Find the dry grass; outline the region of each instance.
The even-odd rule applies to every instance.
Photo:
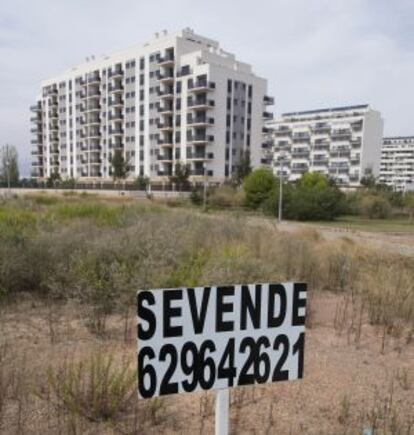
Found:
[[[45,200],[36,198],[15,199],[0,203],[0,430],[6,433],[64,433],[207,433],[212,429],[213,395],[205,394],[160,400],[137,402],[132,371],[135,365],[134,297],[137,289],[162,287],[295,280],[308,282],[310,287],[306,378],[302,383],[235,389],[232,393],[232,425],[236,433],[271,433],[275,426],[281,433],[357,433],[366,425],[375,426],[380,433],[411,433],[410,409],[414,404],[412,392],[414,369],[405,362],[413,356],[414,320],[414,259],[367,249],[347,239],[324,240],[317,231],[308,229],[294,234],[283,233],[272,226],[253,225],[244,217],[210,215],[143,202],[71,197]],[[297,406],[305,408],[304,417],[298,417]],[[279,402],[280,394],[285,394],[285,406]],[[360,359],[369,361],[370,367],[359,364]],[[308,406],[317,400],[317,412]]]

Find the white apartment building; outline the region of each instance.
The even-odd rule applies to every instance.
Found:
[[[190,165],[193,182],[206,176],[212,181],[220,182],[231,176],[243,152],[249,150],[252,167],[261,165],[264,121],[272,118],[272,114],[266,111],[266,106],[273,103],[273,98],[266,96],[267,80],[255,76],[250,65],[238,61],[233,54],[223,51],[216,41],[200,36],[187,28],[175,34],[169,34],[165,31],[158,34],[148,43],[99,59],[92,58],[59,76],[42,82],[40,95],[35,105],[31,107],[33,127],[33,175],[44,179],[56,171],[64,178],[74,178],[82,180],[103,180],[111,178],[111,158],[115,149],[121,149],[131,166],[131,179],[143,174],[153,181],[167,182],[178,161]]]
[[[414,186],[414,136],[408,136],[404,137],[386,137],[383,141],[379,181],[390,186],[399,191],[405,191],[413,186]]]
[[[374,175],[379,175],[383,129],[383,121],[379,112],[374,110],[368,105],[356,105],[352,106],[288,113],[283,114],[280,119],[268,123],[268,140],[262,145],[267,146],[268,155],[272,157],[274,173],[278,175],[282,174],[290,181],[294,181],[300,178],[307,171],[322,173],[333,178],[342,186],[357,187],[364,172],[368,168],[372,169]]]

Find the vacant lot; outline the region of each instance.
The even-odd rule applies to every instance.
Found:
[[[250,220],[242,216],[208,215],[144,201],[70,195],[62,198],[42,195],[1,201],[0,209],[0,433],[122,433],[211,433],[213,429],[214,394],[198,394],[147,401],[137,401],[135,374],[135,292],[141,288],[294,280],[307,281],[310,287],[310,311],[305,354],[305,380],[298,382],[232,389],[231,421],[233,433],[329,434],[336,433],[359,433],[365,427],[376,427],[379,433],[414,434],[414,257],[364,246],[348,237],[328,238],[309,228],[281,229],[265,220]]]

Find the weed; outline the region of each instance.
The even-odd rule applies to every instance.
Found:
[[[48,368],[47,385],[50,390],[46,396],[44,390],[39,394],[43,397],[47,397],[58,405],[63,406],[72,415],[80,415],[92,421],[107,420],[114,420],[120,412],[124,410],[136,392],[136,372],[130,369],[130,364],[125,361],[117,363],[112,355],[105,355],[101,350],[90,356],[88,360],[79,362],[67,361],[58,369]]]

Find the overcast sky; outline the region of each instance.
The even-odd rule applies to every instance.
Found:
[[[235,53],[238,59],[252,64],[256,73],[268,79],[269,93],[276,98],[275,113],[353,104],[369,103],[384,114],[386,135],[414,135],[414,0],[167,0],[3,0],[0,4],[0,144],[11,143],[18,147],[23,174],[29,174],[30,140],[29,106],[35,102],[41,80],[58,74],[84,60],[86,56],[107,54],[151,39],[154,32],[165,29],[174,31],[190,26],[198,33],[218,40],[224,49]]]

